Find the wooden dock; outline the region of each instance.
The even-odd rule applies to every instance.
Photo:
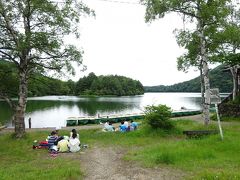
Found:
[[[113,123],[118,123],[125,120],[129,121],[132,120],[140,120],[144,119],[144,113],[138,113],[134,114],[116,115],[103,116],[99,117],[92,116],[86,117],[71,117],[67,118],[66,122],[66,126],[74,126],[90,124],[97,124],[104,123],[108,121],[110,121]],[[172,117],[190,116],[193,115],[201,114],[201,111],[199,110],[182,110],[180,111],[173,111],[172,113]]]

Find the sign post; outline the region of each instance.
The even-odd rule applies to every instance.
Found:
[[[221,125],[220,120],[218,109],[218,104],[221,103],[221,98],[219,93],[219,89],[217,88],[213,88],[215,89],[210,89],[210,94],[211,104],[215,104],[216,112],[217,116],[218,124],[219,129],[221,138],[223,141],[223,133]]]

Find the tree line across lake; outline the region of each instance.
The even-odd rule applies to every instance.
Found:
[[[97,76],[93,73],[91,73],[87,76],[82,77],[76,82],[71,80],[65,81],[48,77],[35,73],[34,72],[29,81],[28,96],[60,95],[113,95],[117,96],[138,95],[142,94],[145,92],[200,92],[200,82],[199,77],[195,78],[191,80],[180,83],[168,86],[161,85],[157,86],[145,86],[144,88],[140,81],[135,80],[122,76],[112,75],[102,76]],[[17,96],[18,80],[16,70],[9,62],[0,61],[0,89],[5,90],[7,89],[11,94],[12,98]],[[221,65],[210,71],[210,79],[212,88],[219,88],[221,92],[232,92],[232,80],[231,76],[230,71],[224,71],[225,67]]]
[[[211,87],[212,88],[219,88],[219,91],[222,93],[227,93],[232,92],[233,87],[232,76],[230,71],[228,70],[225,69],[227,68],[223,65],[221,65],[213,69],[209,72],[209,76]],[[166,86],[162,85],[156,86],[144,86],[145,92],[200,92],[201,90],[200,77],[197,77],[188,81],[183,82],[172,85]]]
[[[130,78],[122,76],[115,75],[97,76],[93,73],[90,73],[89,75],[79,79],[77,82],[71,80],[65,81],[44,76],[37,73],[33,73],[29,79],[28,84],[28,96],[34,96],[57,95],[107,95],[120,96],[139,95],[144,93],[144,88],[140,81],[134,80]],[[18,87],[19,82],[17,76],[17,71],[15,67],[11,64],[4,61],[0,61],[0,90],[5,91],[9,94],[13,97],[17,97]]]

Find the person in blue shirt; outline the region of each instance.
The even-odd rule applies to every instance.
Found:
[[[133,121],[132,119],[131,122],[131,129],[136,130],[138,126],[138,123]]]
[[[126,132],[127,130],[127,128],[125,124],[124,125],[124,121],[121,121],[121,125],[119,127],[119,131],[122,132]]]

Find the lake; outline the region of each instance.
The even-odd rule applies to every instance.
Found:
[[[201,93],[145,93],[144,95],[136,96],[112,97],[88,97],[66,96],[54,96],[32,97],[28,98],[25,122],[28,129],[28,118],[31,117],[32,121],[32,128],[53,127],[66,127],[66,120],[68,117],[91,116],[103,115],[122,114],[126,114],[139,113],[143,112],[145,106],[155,104],[153,105],[164,104],[170,107],[174,110],[180,110],[182,106],[190,109],[198,110],[201,109]],[[8,127],[12,127],[10,121],[12,113],[6,102],[0,100],[0,121],[3,125],[7,123]],[[225,97],[229,94],[221,94],[221,97]]]

